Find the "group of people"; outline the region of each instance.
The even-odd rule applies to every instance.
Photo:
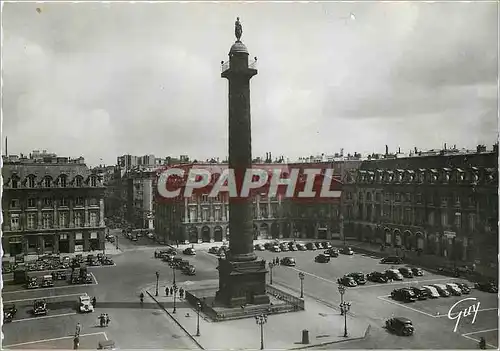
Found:
[[[172,287],[169,288],[168,286],[166,287],[165,288],[165,294],[168,298],[169,295],[174,295],[174,288]],[[182,287],[178,290],[179,296],[180,298],[184,298],[184,295],[185,291]]]
[[[275,258],[271,260],[273,262],[270,262],[274,265],[280,265],[280,258],[278,257]]]

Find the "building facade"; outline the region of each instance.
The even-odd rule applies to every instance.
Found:
[[[498,247],[498,147],[496,144],[493,151],[486,151],[485,146],[478,146],[476,152],[456,152],[444,150],[436,155],[363,161],[358,169],[345,176],[342,200],[342,210],[344,218],[344,233],[359,240],[388,245],[409,250],[415,250],[445,258],[457,264],[473,263],[486,274],[494,275],[498,268],[497,259]]]
[[[3,182],[2,210],[3,216],[2,229],[3,233],[2,242],[4,251],[11,256],[23,254],[66,253],[103,249],[105,241],[104,206],[104,187],[98,173],[92,173],[81,158],[74,160],[68,158],[51,155],[41,158],[37,158],[31,157],[5,157],[2,170]]]
[[[126,193],[126,220],[136,228],[147,229],[154,229],[154,191],[153,184],[157,174],[157,167],[137,167],[127,172],[122,179],[124,185],[124,190]]]

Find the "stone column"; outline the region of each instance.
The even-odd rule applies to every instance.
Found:
[[[42,228],[43,223],[42,222],[42,210],[41,212],[42,204],[42,200],[40,199],[38,199],[38,203],[37,222],[38,229]]]
[[[184,198],[184,216],[185,220],[184,221],[185,223],[189,223],[190,221],[188,210],[188,199],[186,198]]]
[[[197,222],[202,222],[202,216],[201,205],[200,201],[197,201]]]
[[[319,235],[318,224],[317,221],[314,225],[314,238],[317,239],[318,239]]]
[[[261,216],[260,205],[260,195],[257,195],[256,198],[257,215],[257,219],[259,219],[263,216]]]
[[[273,216],[271,209],[271,201],[270,197],[268,197],[267,204],[268,212],[268,216],[267,216],[269,219],[274,217]]]
[[[99,207],[100,211],[99,216],[99,225],[100,227],[104,227],[105,226],[104,215],[104,200],[102,197],[99,201]]]
[[[70,228],[74,228],[74,201],[73,199],[69,199],[69,219],[68,227]]]
[[[85,207],[84,208],[84,226],[82,227],[88,227],[89,225],[89,211],[88,207],[89,203],[89,199],[87,198],[85,198],[84,203]]]

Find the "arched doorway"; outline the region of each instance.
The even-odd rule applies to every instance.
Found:
[[[198,243],[198,231],[196,227],[191,227],[189,230],[189,242],[192,243]]]
[[[327,239],[327,235],[328,229],[326,223],[320,223],[318,229],[318,239],[326,240]]]
[[[278,239],[279,237],[279,235],[280,227],[278,223],[273,223],[271,226],[271,235],[273,239]]]
[[[222,227],[218,226],[217,225],[214,229],[214,238],[216,242],[222,242],[223,240],[223,231]]]
[[[392,244],[392,237],[391,230],[388,228],[384,228],[385,244],[391,246]]]
[[[262,223],[260,226],[260,232],[259,237],[262,238],[267,239],[269,236],[269,225],[266,223]]]
[[[397,248],[402,246],[402,242],[401,233],[399,229],[395,229],[394,232],[394,246]]]
[[[205,242],[210,242],[210,228],[208,226],[204,226],[201,231],[202,235],[202,241]]]
[[[406,250],[411,250],[412,246],[412,235],[411,231],[407,230],[403,232],[403,244]]]
[[[417,232],[416,235],[417,240],[416,241],[416,246],[417,250],[423,251],[424,249],[424,236],[421,232]]]
[[[309,239],[314,239],[314,226],[311,224],[307,224],[306,227],[306,237]]]

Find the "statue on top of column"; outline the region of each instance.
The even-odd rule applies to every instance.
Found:
[[[239,17],[237,17],[237,19],[235,23],[235,35],[237,39],[238,43],[239,42],[242,35],[242,26]]]

